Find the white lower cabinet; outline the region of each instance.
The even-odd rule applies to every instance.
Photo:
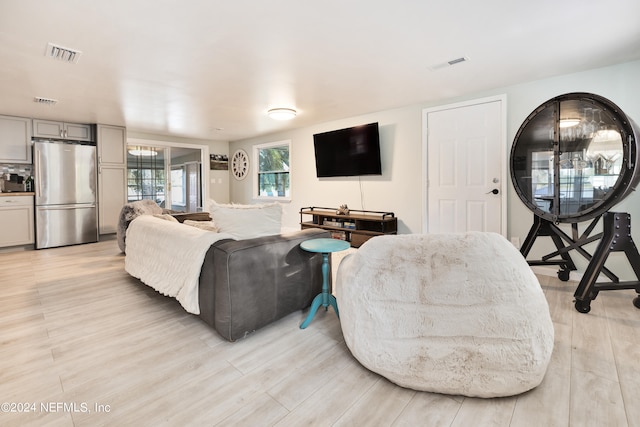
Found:
[[[26,196],[0,196],[0,247],[5,247],[32,244],[34,243],[34,201],[33,196],[28,195]]]
[[[99,234],[106,234],[115,233],[117,229],[120,211],[126,202],[127,172],[126,168],[120,167],[115,167],[101,166],[99,176],[99,187],[100,191],[99,196]]]

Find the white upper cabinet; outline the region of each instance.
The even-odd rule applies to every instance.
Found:
[[[81,124],[60,122],[35,119],[33,121],[33,137],[50,138],[63,139],[81,141],[93,141],[92,125],[86,124]]]
[[[31,136],[31,119],[27,118],[7,116],[0,116],[0,163],[25,163],[30,164],[32,161]]]
[[[97,127],[98,139],[98,149],[99,163],[102,165],[122,165],[126,166],[127,159],[126,144],[126,129],[123,127],[99,124]]]

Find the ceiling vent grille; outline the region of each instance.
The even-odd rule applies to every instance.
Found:
[[[458,58],[448,61],[447,62],[450,66],[467,61],[468,59],[465,57],[462,57]]]
[[[469,58],[465,56],[457,58],[445,62],[443,63],[437,64],[430,67],[429,66],[429,70],[434,71],[453,66],[462,63],[469,61]]]
[[[63,47],[52,43],[48,43],[46,51],[44,55],[53,59],[75,64],[77,63],[82,53],[81,51],[73,49]]]
[[[34,102],[38,103],[38,104],[51,106],[55,105],[58,101],[59,100],[54,99],[39,97],[34,97]]]

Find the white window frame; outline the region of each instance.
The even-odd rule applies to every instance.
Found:
[[[184,164],[171,164],[170,176],[171,194],[172,199],[171,202],[171,206],[178,205],[187,207],[186,198],[186,181],[185,177],[186,173],[186,169]],[[173,180],[173,171],[181,171],[181,183],[179,186],[175,186]],[[182,197],[181,201],[178,203],[174,203],[174,198],[178,192],[175,187],[181,188],[180,192]]]
[[[291,140],[282,140],[279,141],[255,145],[253,147],[252,159],[255,167],[251,168],[253,170],[252,174],[253,186],[253,199],[258,200],[291,201],[292,185],[291,172],[292,168]],[[280,147],[281,146],[287,146],[289,150],[289,196],[261,196],[259,193],[259,150],[276,147]]]

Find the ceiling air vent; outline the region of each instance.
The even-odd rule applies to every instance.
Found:
[[[58,60],[65,62],[76,64],[81,56],[82,52],[78,50],[67,48],[53,44],[48,42],[46,51],[45,56]]]
[[[58,101],[59,100],[54,99],[39,97],[34,97],[34,102],[38,103],[42,105],[46,105],[51,106],[55,105]]]
[[[445,68],[462,63],[469,61],[469,58],[465,56],[457,58],[445,62],[443,63],[437,64],[430,67],[428,68],[432,71],[434,71]]]
[[[465,57],[462,57],[458,58],[451,60],[447,62],[450,66],[453,65],[463,62],[467,61],[467,58]]]

